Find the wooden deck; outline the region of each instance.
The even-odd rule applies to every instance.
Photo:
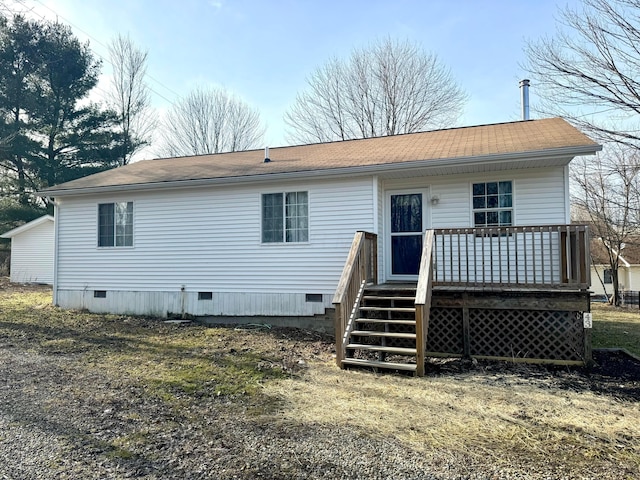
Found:
[[[591,362],[591,330],[585,327],[584,314],[589,312],[588,230],[583,225],[520,227],[426,231],[418,281],[377,283],[377,235],[357,232],[334,301],[336,312],[336,348],[338,365],[342,367],[349,365],[368,366],[375,369],[408,370],[423,375],[426,356],[462,356],[527,362],[582,365]],[[398,363],[410,365],[401,368]]]

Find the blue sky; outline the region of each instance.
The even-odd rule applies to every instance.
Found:
[[[476,0],[340,0],[180,0],[19,0],[17,8],[29,8],[32,15],[69,23],[79,38],[90,41],[92,49],[106,59],[106,44],[118,33],[129,34],[139,46],[149,51],[148,70],[154,105],[162,114],[178,97],[197,85],[208,84],[223,86],[258,108],[267,127],[265,145],[276,146],[286,144],[283,114],[294,101],[296,93],[305,88],[305,78],[332,56],[345,57],[355,47],[362,47],[379,38],[387,37],[410,40],[435,53],[452,72],[469,97],[460,126],[517,120],[520,116],[519,80],[527,76],[521,67],[525,42],[555,31],[558,8],[577,1],[539,0],[535,2]],[[108,82],[109,65],[105,62],[103,85]],[[535,104],[535,78],[532,78],[531,103]],[[145,152],[145,158],[154,157],[153,152]]]

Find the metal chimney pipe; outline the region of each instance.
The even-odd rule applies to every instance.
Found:
[[[271,161],[269,157],[269,148],[268,146],[266,147],[265,148],[264,163],[269,163]]]
[[[530,79],[524,79],[519,82],[519,84],[521,91],[521,102],[522,120],[530,120],[529,107],[529,93]]]

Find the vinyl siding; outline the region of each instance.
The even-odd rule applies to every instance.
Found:
[[[427,217],[431,221],[427,228],[467,228],[473,226],[473,213],[471,197],[472,183],[508,180],[513,182],[513,214],[514,225],[543,225],[564,224],[566,216],[565,187],[565,167],[553,167],[551,168],[519,170],[403,179],[387,179],[384,184],[384,191],[406,189],[428,189],[428,198],[425,202]],[[537,280],[543,279],[550,280],[559,278],[559,266],[556,262],[536,266],[539,272]],[[451,280],[459,280],[465,278],[458,278],[458,261],[456,257],[451,265],[438,265],[440,272],[449,272],[446,276]],[[558,248],[557,240],[546,237],[535,240],[549,242],[550,257],[557,256]],[[491,272],[477,271],[470,275],[469,280],[476,281],[483,276],[490,278]],[[449,251],[435,252],[441,262],[452,257]],[[383,218],[382,242],[387,242],[388,227]],[[430,202],[430,198],[435,195],[439,196],[439,203],[433,207]],[[494,278],[499,277],[505,268],[495,268]],[[532,280],[529,276],[520,271],[519,278]],[[389,206],[385,204],[381,214],[388,215]],[[525,268],[518,265],[517,270]]]
[[[636,265],[631,265],[628,269],[628,275],[627,280],[625,285],[625,289],[635,291],[640,291],[640,266]]]
[[[620,266],[618,270],[618,276],[620,290],[640,291],[640,266],[636,265],[632,265],[628,267],[624,266]],[[609,267],[605,265],[599,265],[595,266],[591,265],[591,282],[592,280],[591,290],[594,294],[601,295],[605,293],[601,281],[604,277],[604,270],[608,269]],[[606,284],[606,292],[609,296],[613,294],[613,284]]]
[[[54,244],[54,222],[47,221],[13,237],[11,243],[10,281],[21,283],[38,283],[53,284]]]
[[[58,212],[59,232],[58,303],[63,306],[83,307],[98,311],[101,304],[107,311],[150,310],[182,311],[183,305],[188,313],[230,315],[299,315],[321,313],[329,306],[356,229],[372,230],[374,222],[371,177],[357,179],[237,187],[209,188],[131,194],[127,196],[64,198]],[[305,243],[261,244],[261,194],[285,191],[309,191],[309,241]],[[97,248],[97,203],[131,201],[134,205],[134,247]],[[198,291],[214,292],[214,301],[197,301]],[[323,294],[323,303],[304,301],[307,293]],[[108,290],[108,299],[93,298],[93,290]],[[163,301],[143,292],[167,292]],[[134,299],[111,292],[137,292]],[[146,308],[132,307],[137,303],[148,304]]]
[[[198,300],[198,292],[174,290],[170,291],[136,291],[106,290],[106,298],[95,298],[93,289],[81,290],[59,290],[58,295],[58,305],[67,308],[87,309],[91,312],[136,315],[149,315],[162,317],[185,314],[200,316],[278,316],[307,316],[323,314],[330,303],[333,295],[323,295],[323,302],[305,302],[305,294],[285,293],[214,292],[211,300]]]
[[[602,285],[604,270],[608,267],[600,265],[593,267],[595,266],[591,265],[591,292],[597,295],[601,295],[605,294],[605,291]],[[612,284],[606,284],[606,293],[611,296],[613,290],[612,288]]]
[[[108,312],[165,315],[169,312],[203,315],[310,315],[321,313],[329,307],[355,232],[361,230],[378,232],[380,281],[385,281],[387,191],[408,188],[426,188],[427,228],[467,227],[472,226],[471,183],[483,181],[513,180],[515,225],[563,224],[566,217],[565,170],[562,166],[536,169],[397,179],[367,176],[328,180],[141,192],[123,195],[62,198],[58,211],[59,233],[59,257],[56,299],[60,306]],[[309,242],[296,244],[261,244],[261,193],[309,191]],[[134,246],[127,248],[97,248],[97,203],[125,201],[134,202]],[[306,293],[322,294],[322,302],[305,302]],[[197,300],[198,292],[212,292],[213,300]],[[107,298],[94,298],[93,290],[107,290]],[[440,197],[438,205],[432,206],[428,200],[433,194]]]
[[[471,195],[471,187],[473,183],[481,182],[509,180],[513,181],[514,197],[514,225],[539,225],[564,224],[567,215],[565,201],[565,171],[563,167],[555,167],[540,169],[530,169],[487,173],[386,180],[384,190],[393,190],[405,188],[429,188],[429,196],[439,195],[439,203],[433,207],[427,200],[426,204],[431,220],[431,228],[463,228],[473,226]],[[386,204],[382,214],[389,208]]]

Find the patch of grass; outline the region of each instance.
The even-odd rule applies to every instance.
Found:
[[[623,348],[640,357],[640,311],[623,308],[617,308],[612,306],[600,304],[592,304],[593,322],[592,342],[594,348]]]
[[[265,381],[286,376],[285,370],[277,366],[282,362],[277,358],[273,339],[260,342],[247,342],[248,337],[255,337],[258,333],[200,326],[181,327],[164,323],[160,320],[114,315],[102,315],[85,312],[62,310],[51,305],[51,294],[47,290],[0,295],[0,335],[22,346],[47,354],[73,354],[84,355],[88,364],[107,374],[127,376],[147,387],[148,392],[169,401],[185,396],[256,395]]]
[[[114,459],[120,459],[127,460],[135,457],[135,454],[130,450],[122,447],[112,446],[106,454],[107,458]]]
[[[229,354],[214,358],[187,358],[147,362],[142,366],[135,366],[135,358],[120,358],[117,362],[122,363],[127,374],[136,378],[149,386],[150,391],[166,399],[187,395],[199,397],[206,396],[235,395],[254,395],[259,392],[262,383],[269,379],[282,378],[286,375],[281,370],[273,369],[262,369],[258,366],[263,359],[260,355],[249,353],[238,355]]]
[[[149,441],[149,435],[145,432],[132,432],[132,433],[116,438],[107,445],[107,456],[113,458],[120,458],[124,459],[133,458],[135,455],[134,450],[146,445]]]

